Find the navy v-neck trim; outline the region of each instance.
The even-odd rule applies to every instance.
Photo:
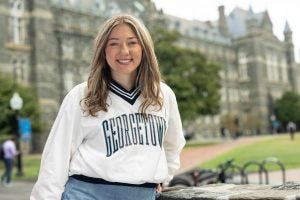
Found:
[[[128,91],[116,82],[117,81],[112,80],[109,85],[110,89],[113,93],[117,95],[132,105],[133,105],[139,96],[141,92],[139,87],[136,87],[134,88],[130,91]]]

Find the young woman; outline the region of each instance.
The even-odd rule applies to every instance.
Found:
[[[113,17],[105,22],[96,39],[91,71],[87,82],[77,85],[66,95],[48,138],[43,152],[39,177],[32,191],[30,200],[39,200],[43,199],[52,200],[66,199],[79,200],[83,199],[92,200],[154,200],[159,184],[170,181],[179,166],[179,154],[185,143],[180,117],[175,96],[171,89],[166,84],[161,82],[159,69],[151,38],[146,28],[135,18],[129,15],[124,14]]]

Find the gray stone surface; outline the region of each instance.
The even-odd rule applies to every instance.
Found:
[[[300,200],[300,182],[287,182],[286,184],[274,186],[270,185],[245,185],[223,184],[212,184],[199,187],[179,187],[169,188],[164,191],[161,195],[158,200]],[[34,183],[25,181],[14,181],[12,187],[5,187],[2,185],[0,185],[0,200],[28,200]]]
[[[293,200],[300,199],[300,183],[294,182],[288,182],[285,184],[276,186],[266,185],[245,185],[223,184],[213,184],[199,187],[195,187],[183,188],[185,187],[170,188],[164,191],[160,196],[159,200],[217,200],[277,200]]]
[[[34,182],[24,181],[13,181],[12,185],[9,187],[3,186],[5,185],[0,184],[0,199],[3,200],[29,200],[30,195]]]

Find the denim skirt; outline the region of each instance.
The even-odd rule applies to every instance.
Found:
[[[155,200],[156,196],[157,196],[155,187],[146,187],[122,185],[94,183],[84,181],[71,177],[70,177],[66,184],[64,192],[63,192],[61,200]]]

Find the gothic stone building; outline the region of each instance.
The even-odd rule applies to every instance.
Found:
[[[268,131],[270,124],[270,118],[274,113],[274,101],[279,98],[286,91],[290,90],[300,93],[299,70],[299,65],[295,63],[294,52],[294,48],[292,38],[292,32],[287,22],[283,31],[285,41],[281,41],[273,34],[272,27],[272,22],[267,11],[259,13],[254,13],[251,7],[247,10],[236,8],[227,16],[225,16],[225,6],[219,6],[219,19],[216,21],[208,21],[204,22],[195,20],[187,20],[173,16],[165,15],[169,21],[169,28],[177,30],[181,33],[183,37],[179,43],[181,46],[195,49],[205,54],[211,60],[220,64],[222,68],[220,74],[222,82],[221,97],[221,111],[219,115],[215,116],[199,118],[197,127],[200,126],[202,131],[212,132],[211,125],[217,128],[219,124],[227,125],[231,131],[239,131],[243,130],[245,134],[257,133],[261,131]],[[232,118],[236,127],[232,127],[225,121]]]
[[[24,0],[0,0],[0,25],[1,29],[0,42],[0,71],[9,74],[13,75],[18,82],[34,86],[37,92],[42,110],[43,121],[47,122],[49,128],[55,117],[60,104],[65,94],[75,85],[86,80],[89,72],[94,39],[101,25],[106,19],[114,14],[122,12],[130,13],[143,20],[145,24],[148,24],[160,14],[156,11],[155,5],[149,0],[138,0],[134,1],[128,0]]]
[[[22,0],[0,0],[0,25],[1,29],[0,42],[0,71],[13,75],[16,80],[22,83],[31,85],[36,88],[43,114],[43,121],[47,122],[49,127],[55,117],[61,101],[67,91],[76,84],[86,80],[88,75],[94,38],[99,28],[105,19],[116,13],[123,12],[129,12],[143,20],[146,25],[153,23],[161,18],[161,12],[157,11],[153,2],[148,0]],[[287,24],[284,32],[286,41],[280,41],[272,32],[272,23],[267,12],[254,14],[251,8],[247,11],[236,8],[229,16],[225,16],[222,5],[219,9],[219,20],[214,22],[205,22],[184,20],[173,16],[163,15],[168,21],[169,29],[175,29],[181,32],[183,36],[178,44],[186,47],[196,49],[204,53],[212,60],[219,63],[222,67],[221,111],[220,115],[197,120],[199,133],[212,132],[204,125],[208,124],[218,127],[222,117],[232,115],[238,118],[242,127],[250,129],[257,128],[266,129],[268,125],[268,120],[273,111],[273,103],[285,90],[293,90],[299,92],[299,84],[297,80],[297,70],[293,53],[292,32]]]

